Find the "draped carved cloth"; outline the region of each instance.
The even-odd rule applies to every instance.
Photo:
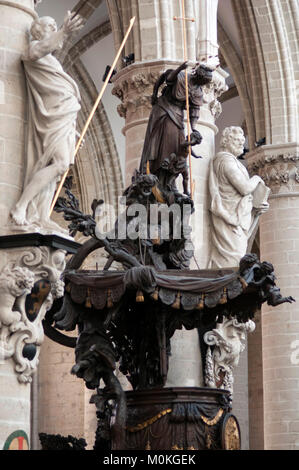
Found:
[[[24,188],[29,183],[35,173],[49,165],[55,156],[59,147],[63,155],[69,156],[69,164],[74,163],[75,137],[77,113],[80,109],[80,95],[78,87],[72,78],[64,72],[60,63],[53,55],[49,54],[44,57],[35,61],[27,60],[24,56],[23,61],[27,84],[29,109],[28,114],[28,131]],[[49,214],[49,210],[55,189],[56,180],[54,181],[33,199],[28,208],[27,217],[28,223],[34,223],[39,221]]]
[[[140,290],[145,293],[152,294],[157,288],[159,292],[159,299],[166,305],[172,305],[179,292],[181,297],[181,305],[184,310],[190,310],[195,309],[203,295],[205,305],[209,308],[213,308],[219,303],[225,289],[229,299],[235,298],[242,293],[243,289],[238,271],[231,270],[212,270],[188,271],[172,270],[156,272],[152,267],[134,267],[125,272],[82,271],[76,272],[69,272],[65,274],[65,283],[73,301],[77,303],[84,303],[89,296],[92,305],[96,308],[101,309],[105,307],[108,295],[112,297],[113,303],[118,302],[127,290],[135,291]]]
[[[212,244],[211,267],[215,267],[238,266],[241,258],[245,255],[248,241],[248,235],[252,220],[253,198],[252,194],[248,192],[249,175],[244,165],[231,154],[227,152],[219,152],[211,162],[210,166],[209,181],[209,188],[211,199],[211,204],[210,208],[212,221],[212,228],[211,232]]]

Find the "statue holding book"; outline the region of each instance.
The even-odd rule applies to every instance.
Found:
[[[250,177],[246,168],[237,157],[242,154],[245,141],[243,130],[239,127],[232,126],[224,129],[220,143],[220,150],[211,162],[209,178],[209,188],[211,200],[210,207],[212,225],[211,230],[212,244],[211,267],[221,267],[237,266],[240,260],[247,252],[249,240],[255,232],[257,227],[259,216],[268,210],[269,206],[267,200],[270,190],[259,176]]]

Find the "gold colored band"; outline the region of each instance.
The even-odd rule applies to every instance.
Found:
[[[222,416],[224,412],[224,410],[220,408],[216,415],[213,419],[209,419],[206,417],[202,415],[201,414],[201,418],[206,425],[211,426],[212,426],[218,423]]]
[[[169,408],[160,412],[159,414],[148,420],[133,427],[126,427],[127,431],[132,432],[137,432],[143,429],[144,429],[152,424],[167,414],[171,413],[172,411],[173,410]]]

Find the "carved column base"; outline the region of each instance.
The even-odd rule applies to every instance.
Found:
[[[125,450],[199,450],[240,449],[240,433],[237,421],[230,413],[227,398],[229,392],[202,388],[177,387],[173,388],[156,389],[133,392],[126,392],[128,412],[126,431]]]

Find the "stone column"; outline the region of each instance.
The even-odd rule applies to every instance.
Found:
[[[8,224],[9,211],[16,202],[21,193],[23,172],[25,127],[26,123],[26,93],[24,76],[20,58],[28,40],[27,33],[31,23],[35,16],[33,0],[0,0],[0,38],[0,102],[1,106],[0,123],[0,202],[1,234],[8,233],[3,227]],[[17,374],[14,367],[23,367],[15,364],[16,345],[12,339],[17,334],[12,331],[12,326],[8,327],[3,320],[5,313],[5,298],[13,297],[11,290],[15,290],[15,294],[24,295],[31,290],[33,279],[29,275],[26,281],[26,271],[15,272],[12,264],[10,273],[6,265],[8,259],[1,249],[0,284],[1,305],[0,322],[0,332],[1,342],[0,356],[0,447],[21,448],[25,449],[29,447],[30,427],[30,387],[20,379],[22,374]],[[18,280],[17,275],[24,276]],[[23,289],[19,283],[24,283]]]
[[[34,0],[0,0],[0,13],[1,17],[0,32],[0,91],[1,106],[0,123],[0,211],[1,223],[0,234],[7,234],[7,229],[3,228],[9,223],[9,212],[21,194],[23,181],[23,167],[25,159],[24,150],[26,119],[26,90],[24,74],[20,58],[28,41],[28,32],[33,19],[37,16],[34,10]]]
[[[249,168],[252,173],[258,173],[271,188],[272,192],[269,199],[270,205],[269,211],[261,217],[260,226],[260,238],[261,258],[273,263],[277,277],[277,283],[281,290],[283,295],[297,297],[299,281],[299,150],[298,144],[287,144],[266,145],[249,154]],[[298,307],[296,303],[291,305],[287,303],[277,307],[264,306],[262,310],[263,387],[264,399],[264,433],[265,449],[278,450],[288,450],[299,449],[299,391],[298,387],[299,381],[298,352],[299,336]]]
[[[197,48],[197,56],[199,60],[203,61],[207,61],[209,57],[213,57],[218,55],[217,28],[217,18],[218,0],[200,0],[195,8],[197,19],[198,25]]]
[[[27,116],[27,96],[24,71],[22,66],[21,57],[26,48],[29,38],[29,30],[32,22],[37,16],[34,10],[34,0],[0,0],[0,97],[1,103],[0,126],[0,216],[1,220],[0,237],[0,449],[26,449],[30,447],[31,394],[30,385],[39,361],[39,352],[44,336],[42,321],[46,312],[51,306],[54,299],[63,296],[63,284],[59,279],[64,268],[66,252],[71,241],[67,241],[58,236],[49,235],[45,237],[37,233],[33,234],[26,233],[26,228],[18,233],[10,222],[9,213],[19,198],[23,187],[23,170],[26,160],[25,147]]]

